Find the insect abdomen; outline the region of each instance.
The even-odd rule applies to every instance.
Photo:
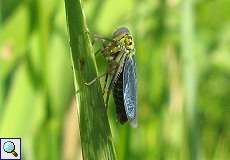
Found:
[[[127,122],[128,119],[127,118],[124,105],[123,88],[123,70],[119,75],[115,83],[114,84],[113,91],[113,95],[116,107],[116,111],[119,122],[123,124],[123,123]]]

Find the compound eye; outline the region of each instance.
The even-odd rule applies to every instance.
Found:
[[[129,42],[128,45],[132,45],[132,42]]]

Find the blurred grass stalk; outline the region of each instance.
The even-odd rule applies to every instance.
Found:
[[[101,88],[99,82],[96,83],[90,86],[87,86],[83,83],[89,81],[96,77],[96,69],[95,62],[92,56],[93,51],[90,40],[88,35],[88,31],[82,9],[80,0],[65,0],[66,15],[69,34],[70,40],[70,44],[72,55],[72,62],[74,74],[75,84],[75,88],[76,92],[79,91],[77,94],[77,99],[79,103],[79,112],[78,116],[80,124],[79,126],[80,130],[80,134],[82,150],[83,159],[107,159],[115,159],[115,153],[112,141],[110,128],[103,99],[101,92]]]
[[[193,0],[184,0],[182,6],[182,14],[181,12],[182,17],[181,26],[182,38],[181,36],[182,44],[182,48],[183,70],[184,91],[185,95],[185,109],[184,107],[185,115],[185,124],[185,128],[186,145],[189,147],[187,148],[188,154],[188,159],[195,160],[199,159],[198,136],[198,130],[196,124],[197,119],[196,112],[196,106],[195,108],[196,100],[196,94],[197,82],[195,66],[196,66],[194,50],[194,25],[193,4]]]

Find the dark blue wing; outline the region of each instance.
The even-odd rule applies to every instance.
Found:
[[[136,70],[136,65],[135,61],[134,56],[129,58],[125,61],[123,73],[123,89],[124,105],[126,113],[128,120],[130,120],[131,124],[133,123],[134,127],[136,124],[136,116],[137,98],[137,87]]]

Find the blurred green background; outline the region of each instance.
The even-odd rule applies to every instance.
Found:
[[[114,103],[111,98],[108,113],[118,160],[151,160],[155,159],[170,160],[230,160],[230,13],[230,0],[224,0],[125,0],[83,0],[83,7],[90,32],[108,36],[119,26],[128,26],[135,39],[136,51],[138,86],[138,129],[133,129],[128,125],[120,125],[116,120]],[[81,159],[81,152],[75,99],[68,40],[66,25],[64,1],[58,0],[0,0],[0,137],[22,137],[23,159],[28,160],[76,160]],[[105,60],[100,56],[96,56],[97,64],[100,73],[104,72],[105,66]],[[100,46],[95,45],[95,50]]]

